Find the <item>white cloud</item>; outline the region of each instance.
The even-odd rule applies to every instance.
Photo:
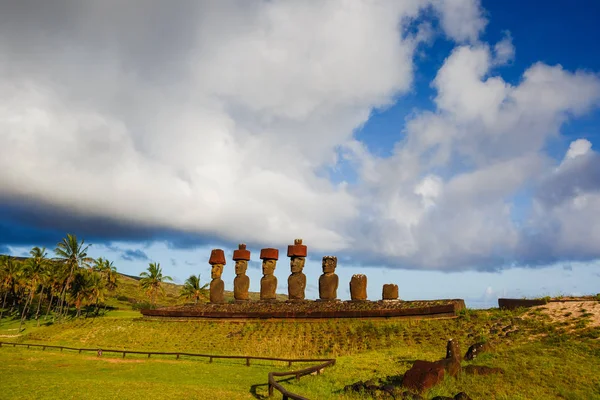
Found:
[[[454,40],[460,42],[470,41],[475,43],[487,25],[487,19],[483,16],[479,0],[455,0],[451,1],[443,0],[433,0],[433,7],[440,13],[441,20],[441,24],[447,35]]]
[[[511,62],[515,53],[510,34],[494,46],[478,41],[487,23],[478,1],[414,1],[406,2],[213,2],[182,6],[121,4],[102,2],[35,10],[0,8],[0,148],[11,149],[0,158],[0,197],[24,198],[68,208],[73,213],[120,219],[125,223],[213,235],[229,241],[286,246],[293,237],[303,237],[315,251],[340,252],[397,266],[437,269],[486,268],[529,257],[523,246],[532,243],[526,232],[544,232],[543,244],[557,244],[555,252],[569,254],[581,250],[598,255],[580,236],[600,237],[590,222],[599,215],[598,182],[589,168],[599,165],[589,142],[575,141],[557,170],[543,148],[548,139],[557,135],[566,119],[589,112],[600,100],[600,81],[595,74],[536,63],[525,71],[521,82],[513,86],[494,73],[494,67]],[[418,44],[432,39],[431,26],[421,13],[432,5],[447,36],[460,43],[447,58],[431,85],[436,91],[434,111],[417,110],[404,127],[404,135],[387,158],[376,157],[352,133],[368,120],[371,110],[391,104],[397,96],[413,89],[413,57]],[[513,219],[516,193],[535,185],[534,211],[524,232]],[[357,171],[357,183],[332,183],[321,171],[338,163],[338,154]],[[419,24],[416,35],[405,35],[409,23]],[[550,236],[553,222],[564,228]]]
[[[504,38],[500,41],[494,45],[494,64],[499,65],[503,65],[511,62],[514,58],[515,54],[515,50],[510,32],[507,31]]]
[[[586,139],[577,139],[571,143],[567,152],[565,156],[566,159],[572,159],[585,154],[589,152],[592,146],[592,143]]]

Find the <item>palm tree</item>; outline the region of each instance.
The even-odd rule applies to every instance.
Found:
[[[0,323],[1,323],[6,305],[7,296],[10,292],[14,302],[16,294],[15,287],[19,278],[21,270],[21,264],[9,256],[2,256],[0,259],[0,286],[4,292],[2,308],[0,311]]]
[[[185,282],[183,287],[181,291],[180,297],[184,297],[190,299],[194,299],[196,305],[201,298],[207,298],[207,289],[209,285],[208,283],[200,286],[201,279],[200,275],[196,276],[192,274]]]
[[[94,278],[91,277],[93,273],[84,269],[77,270],[73,277],[72,283],[69,289],[69,296],[75,305],[77,312],[76,317],[81,316],[81,308],[84,304],[88,304],[94,296]]]
[[[151,298],[152,305],[155,306],[156,304],[156,294],[159,290],[164,294],[164,290],[161,283],[168,281],[173,281],[170,276],[163,276],[161,266],[160,268],[160,263],[149,263],[148,272],[145,271],[140,274],[141,279],[140,284],[141,288],[145,290],[147,295]]]
[[[106,288],[110,291],[114,291],[118,285],[118,275],[117,270],[112,261],[109,261],[101,257],[94,261],[94,270],[101,273],[105,279]]]
[[[75,235],[67,234],[67,237],[62,239],[62,242],[58,243],[55,252],[59,260],[63,262],[67,267],[69,271],[62,291],[59,309],[59,315],[62,315],[62,309],[67,291],[70,287],[74,278],[76,272],[78,268],[89,267],[93,259],[87,256],[88,245],[84,247],[84,239],[80,243]]]
[[[21,328],[29,306],[33,303],[33,298],[38,285],[46,273],[47,259],[47,254],[45,248],[40,249],[40,248],[36,246],[30,252],[31,257],[26,261],[24,270],[27,281],[26,285],[29,289],[30,294],[25,303],[18,332],[21,332]],[[44,288],[43,284],[42,286],[39,297],[37,313],[36,314],[36,320],[38,316]]]

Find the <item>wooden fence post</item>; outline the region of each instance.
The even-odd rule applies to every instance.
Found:
[[[179,353],[177,353],[176,358],[177,359],[181,358],[180,357]]]
[[[209,357],[209,363],[212,363],[213,361],[213,357]]]
[[[246,366],[250,366],[250,359],[248,356],[246,359]]]
[[[273,387],[269,382],[268,389],[268,395],[271,396],[273,395]]]
[[[125,358],[126,352],[123,352],[122,358]]]

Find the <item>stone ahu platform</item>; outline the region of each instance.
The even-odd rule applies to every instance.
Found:
[[[463,299],[447,299],[445,300],[389,301],[313,301],[309,300],[296,302],[267,302],[253,301],[245,303],[212,304],[190,305],[141,310],[144,317],[167,319],[171,318],[214,319],[299,319],[322,318],[379,318],[402,317],[419,317],[423,318],[448,317],[456,316],[460,310],[466,307]]]

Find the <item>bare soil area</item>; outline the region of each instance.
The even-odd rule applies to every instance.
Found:
[[[588,327],[600,327],[600,301],[587,301],[578,301],[550,302],[541,306],[532,307],[531,310],[538,310],[543,314],[547,315],[553,322],[564,322],[576,324],[580,319],[587,319],[589,322]]]

